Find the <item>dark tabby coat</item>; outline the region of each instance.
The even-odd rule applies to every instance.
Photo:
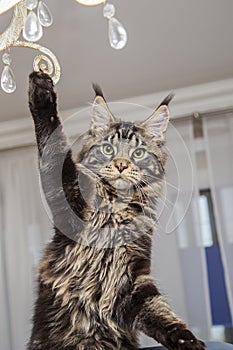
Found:
[[[110,112],[100,89],[95,87],[96,92],[90,129],[82,138],[83,147],[75,159],[64,135],[57,112],[56,96],[51,79],[46,74],[33,72],[30,76],[29,103],[34,122],[39,154],[40,170],[42,185],[53,216],[55,234],[45,251],[39,268],[39,290],[34,313],[32,334],[27,350],[134,350],[138,348],[136,332],[141,331],[163,344],[169,349],[178,349],[203,350],[206,346],[192,334],[185,325],[171,310],[159,292],[153,279],[150,275],[151,239],[156,220],[155,208],[163,181],[166,156],[163,145],[169,117],[168,107],[170,96],[158,107],[152,116],[142,123],[123,122],[115,118]]]

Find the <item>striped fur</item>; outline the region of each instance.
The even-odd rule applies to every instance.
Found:
[[[56,97],[51,79],[45,74],[33,72],[30,76],[29,105],[34,121],[39,154],[40,171],[42,186],[53,216],[54,224],[54,237],[46,248],[40,263],[38,282],[38,296],[35,306],[31,338],[28,345],[28,350],[134,350],[138,348],[137,335],[139,329],[171,349],[178,349],[202,350],[206,347],[187,329],[185,324],[175,316],[159,292],[153,279],[150,275],[151,239],[156,221],[156,207],[163,181],[166,156],[163,145],[163,136],[168,120],[163,120],[167,115],[167,107],[163,105],[159,107],[159,128],[152,117],[142,124],[122,122],[111,115],[103,96],[97,96],[94,105],[94,114],[90,131],[83,136],[84,142],[82,150],[74,159],[64,134],[57,114]]]

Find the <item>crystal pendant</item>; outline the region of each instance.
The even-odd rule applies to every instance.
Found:
[[[38,4],[38,0],[26,0],[26,3],[25,4],[27,9],[32,10],[36,8]]]
[[[30,11],[27,17],[24,25],[23,34],[24,39],[28,41],[35,42],[39,40],[42,37],[43,33],[43,29],[38,19],[36,14],[32,11]]]
[[[107,3],[104,7],[103,10],[103,16],[108,19],[112,18],[114,16],[115,12],[115,6],[112,4]]]
[[[42,1],[40,1],[38,6],[37,13],[39,21],[42,26],[47,27],[53,24],[53,19],[50,11],[47,5]]]
[[[123,26],[116,18],[113,17],[109,19],[109,39],[111,47],[115,49],[121,49],[126,45],[127,41],[127,33],[124,27]]]
[[[5,52],[2,56],[2,60],[5,65],[10,65],[12,60],[10,54],[11,53]]]
[[[1,79],[1,86],[3,90],[7,93],[13,93],[16,89],[16,84],[14,74],[12,70],[9,65],[6,65],[3,70],[2,72]]]

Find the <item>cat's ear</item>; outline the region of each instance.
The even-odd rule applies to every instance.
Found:
[[[139,125],[139,127],[144,129],[145,133],[146,133],[159,139],[163,140],[164,138],[165,132],[166,132],[170,116],[168,105],[174,96],[173,94],[169,94],[156,109],[151,116]]]
[[[95,84],[94,88],[96,92],[96,96],[93,105],[91,124],[91,130],[92,134],[96,136],[102,134],[109,129],[110,125],[115,121],[115,119],[111,113],[105,100],[102,93],[101,89],[97,86]]]

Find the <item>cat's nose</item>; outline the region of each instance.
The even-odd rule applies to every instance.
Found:
[[[118,170],[121,174],[125,169],[127,169],[129,164],[128,160],[121,158],[116,159],[114,161],[114,165]]]

